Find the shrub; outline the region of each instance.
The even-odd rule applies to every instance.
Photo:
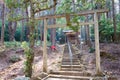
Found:
[[[9,62],[10,62],[14,63],[20,61],[21,60],[19,56],[13,55],[12,57],[11,55]]]
[[[20,47],[21,43],[19,42],[13,41],[15,42],[5,42],[6,49],[7,48],[12,48],[16,49],[16,48]]]
[[[95,52],[95,49],[94,48],[90,48],[89,51],[89,53],[91,53]]]

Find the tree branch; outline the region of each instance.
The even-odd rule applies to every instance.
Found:
[[[39,1],[34,1],[33,4],[38,4],[47,2],[49,0],[43,0],[45,1],[37,2]]]
[[[33,12],[35,13],[46,10],[56,7],[57,3],[57,0],[52,0],[54,1],[54,5],[49,6],[51,7],[45,8],[43,9],[39,8]]]

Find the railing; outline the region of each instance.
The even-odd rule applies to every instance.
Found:
[[[73,58],[73,54],[71,48],[71,44],[68,38],[67,37],[67,42],[69,53],[70,60],[71,68],[72,70]]]

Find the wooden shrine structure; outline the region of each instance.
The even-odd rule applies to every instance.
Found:
[[[47,29],[52,28],[59,28],[57,27],[63,28],[67,26],[67,24],[58,24],[48,25],[47,23],[47,19],[63,18],[66,18],[67,15],[72,16],[81,16],[90,15],[88,14],[94,15],[94,20],[91,22],[81,22],[79,23],[80,27],[82,25],[94,25],[95,34],[94,32],[95,36],[95,47],[96,61],[96,74],[98,74],[102,73],[100,63],[100,56],[99,41],[99,31],[98,18],[98,14],[103,13],[107,13],[108,11],[108,9],[102,9],[98,10],[93,10],[83,11],[75,13],[71,13],[66,15],[67,14],[54,15],[42,16],[39,18],[35,18],[38,20],[44,20],[44,37],[43,52],[43,72],[47,72]],[[73,24],[74,26],[74,23]]]

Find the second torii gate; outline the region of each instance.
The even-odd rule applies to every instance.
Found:
[[[94,15],[94,21],[92,22],[83,22],[81,23],[80,21],[79,25],[94,25],[95,27],[94,26],[95,34],[94,32],[95,36],[95,47],[96,61],[96,74],[101,74],[102,73],[100,63],[100,56],[99,41],[99,32],[98,17],[98,13],[107,13],[108,11],[108,9],[102,9],[98,10],[94,10],[82,11],[78,13],[72,13],[68,15],[71,16],[82,16],[92,14]],[[43,49],[43,72],[47,72],[47,29],[52,28],[56,28],[61,27],[59,28],[66,27],[67,24],[58,24],[48,25],[47,23],[47,19],[52,19],[57,18],[66,17],[66,14],[62,14],[60,15],[56,15],[42,16],[39,18],[35,18],[38,20],[44,20],[44,42],[43,46],[44,44]]]

